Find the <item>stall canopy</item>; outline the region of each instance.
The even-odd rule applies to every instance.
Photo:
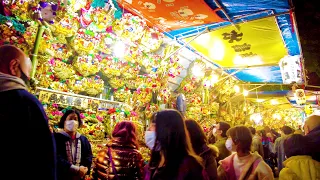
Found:
[[[123,8],[135,14],[142,16],[148,20],[150,24],[159,28],[164,31],[167,36],[177,41],[199,55],[238,79],[245,82],[288,84],[292,82],[304,83],[304,78],[302,60],[300,47],[294,14],[289,0],[191,0],[154,0],[144,1],[122,0],[120,3]],[[175,83],[178,84],[181,79],[177,78]],[[296,63],[298,68],[293,68]],[[295,72],[290,74],[290,70]],[[296,77],[292,77],[293,73]]]

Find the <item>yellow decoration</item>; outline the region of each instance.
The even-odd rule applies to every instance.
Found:
[[[98,71],[99,73],[100,67],[100,62],[98,58],[93,55],[83,55],[85,56],[80,56],[75,60],[74,65],[75,68],[81,75],[86,76],[95,75]]]
[[[120,21],[118,20],[115,21],[113,25],[113,29],[118,36],[126,41],[129,40],[132,42],[139,40],[142,36],[146,27],[146,22],[139,17],[137,16],[135,16],[129,13],[125,13],[127,14],[124,14]]]
[[[71,90],[75,93],[84,92],[85,90],[85,88],[83,84],[83,79],[80,78],[82,77],[80,77],[76,75],[72,77],[66,81],[67,84],[70,89]]]
[[[84,78],[83,79],[83,85],[85,88],[86,93],[90,95],[97,95],[103,91],[104,87],[104,81],[98,76],[94,76],[96,77]]]
[[[130,90],[121,89],[119,90],[118,90],[114,92],[114,96],[115,100],[122,102],[125,102],[129,100],[131,95],[131,94]]]
[[[56,82],[52,82],[50,85],[50,89],[51,88],[54,90],[56,90],[64,92],[68,92],[69,90],[68,86],[64,83],[58,81],[54,81]]]
[[[59,22],[52,25],[51,28],[53,31],[54,35],[57,35],[65,37],[69,37],[74,36],[77,32],[79,28],[80,24],[79,26],[78,20],[69,18],[70,17],[64,17],[64,18],[59,21]]]
[[[140,42],[141,44],[140,48],[141,48],[146,52],[151,52],[155,51],[159,49],[163,41],[164,37],[163,33],[162,33],[157,30],[153,28],[146,28],[143,36],[142,37]]]
[[[265,64],[278,64],[280,59],[287,55],[287,51],[283,43],[282,37],[278,26],[275,17],[270,17],[236,25],[238,29],[231,25],[227,27],[216,30],[209,33],[206,33],[200,36],[190,43],[193,48],[214,62],[223,67],[230,67]],[[187,42],[193,37],[191,37],[184,40]]]
[[[42,63],[44,64],[40,64],[37,68],[36,75],[36,77],[35,77],[38,82],[37,86],[41,87],[48,88],[53,81],[54,77],[52,73],[49,71],[51,71],[51,67],[47,64],[49,63]]]
[[[57,59],[55,60],[53,59],[49,61],[54,61],[50,63],[52,63],[52,67],[54,71],[53,71],[55,76],[63,80],[67,79],[74,75],[75,73],[75,72],[70,64],[67,64]]]

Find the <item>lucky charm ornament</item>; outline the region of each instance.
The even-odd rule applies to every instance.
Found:
[[[51,24],[55,23],[54,22],[54,18],[56,17],[56,12],[58,9],[58,5],[54,3],[50,2],[48,2],[40,1],[37,8],[36,12],[38,13],[38,18],[41,22],[45,21]]]

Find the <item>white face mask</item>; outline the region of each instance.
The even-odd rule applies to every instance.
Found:
[[[214,127],[212,131],[213,135],[216,135],[217,129],[215,128]]]
[[[225,144],[226,148],[231,152],[233,151],[233,142],[231,138],[228,138]]]
[[[150,150],[153,150],[155,143],[156,138],[156,134],[155,131],[146,131],[145,134],[145,142],[147,146],[148,146]]]
[[[67,120],[66,122],[65,120],[64,128],[66,131],[67,132],[76,132],[78,127],[79,126],[78,121],[74,120]]]

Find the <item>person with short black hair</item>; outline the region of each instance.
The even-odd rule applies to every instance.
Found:
[[[273,174],[271,168],[266,164],[262,158],[257,152],[253,153],[250,152],[251,148],[252,139],[252,135],[250,131],[247,127],[243,126],[236,126],[231,128],[227,131],[228,139],[226,142],[226,147],[231,151],[236,152],[224,159],[219,162],[220,166],[218,168],[218,173],[219,179],[223,180],[230,179],[241,179],[245,180],[250,179],[254,179],[273,180]]]
[[[274,144],[274,152],[278,153],[277,154],[278,162],[278,172],[280,172],[281,171],[283,167],[283,163],[285,160],[286,159],[285,156],[283,144],[285,139],[291,134],[293,133],[293,130],[288,126],[283,126],[281,129],[281,137],[277,138]]]
[[[222,160],[227,157],[232,153],[226,149],[225,144],[227,139],[227,135],[226,134],[228,130],[229,128],[230,130],[230,125],[228,123],[224,122],[220,122],[216,125],[215,129],[216,141],[214,144],[219,150],[219,158],[218,156],[217,161],[218,163],[221,159]]]
[[[76,131],[82,126],[82,121],[80,117],[80,113],[75,110],[67,110],[61,118],[59,124],[59,128],[61,128],[59,132],[55,133],[55,137],[57,146],[58,168],[58,180],[80,180],[84,179],[86,175],[90,175],[91,166],[93,157],[92,152],[91,146],[88,140],[85,136]]]
[[[312,157],[308,155],[308,150],[309,148],[307,142],[307,138],[300,134],[294,134],[290,136],[284,141],[284,149],[286,156],[288,159],[283,162],[284,166],[284,167],[281,171],[278,179],[285,180],[299,179],[304,180],[316,180],[320,179],[320,162],[316,162],[318,161],[312,159]]]

